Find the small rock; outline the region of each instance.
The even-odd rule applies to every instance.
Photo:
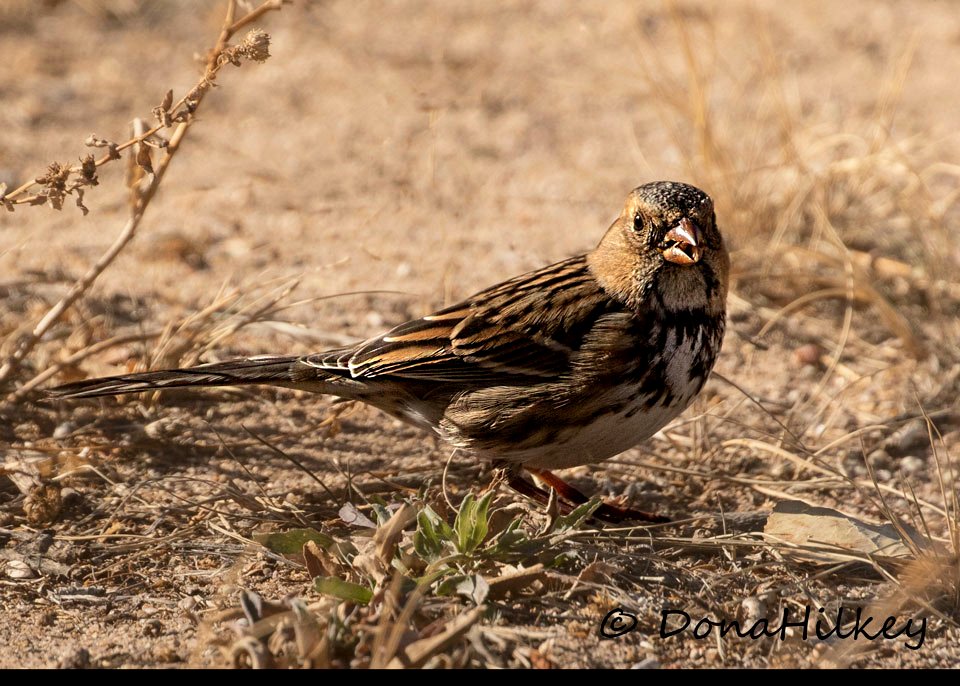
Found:
[[[905,474],[912,475],[918,474],[924,470],[926,466],[926,462],[921,458],[914,456],[908,456],[900,459],[900,468]]]
[[[60,492],[61,497],[64,507],[76,507],[83,502],[83,497],[81,493],[74,489],[69,487],[64,487]]]
[[[767,605],[765,601],[757,596],[752,596],[744,599],[741,603],[741,608],[743,612],[744,620],[744,625],[753,625],[761,619],[766,618],[767,610]]]
[[[871,467],[875,469],[885,469],[889,470],[893,465],[892,459],[889,453],[885,450],[881,448],[873,451],[868,456],[868,461]]]
[[[896,447],[902,455],[915,450],[929,445],[929,436],[926,423],[921,420],[915,420],[902,429],[898,434],[896,441]]]
[[[907,451],[926,446],[929,444],[929,432],[927,426],[922,423],[911,424],[900,436],[899,447],[902,451]]]
[[[61,669],[85,669],[91,666],[90,652],[85,648],[69,650],[62,655],[56,666]]]
[[[246,257],[252,250],[250,242],[243,238],[235,237],[224,240],[218,248],[227,256],[234,259],[239,258]]]
[[[76,427],[74,423],[68,421],[60,424],[53,430],[53,439],[62,439],[67,437],[73,433],[76,429]]]
[[[34,570],[26,563],[21,560],[9,560],[6,565],[5,572],[8,577],[12,579],[33,579],[37,576]]]
[[[800,346],[793,351],[795,361],[802,366],[819,366],[822,353],[821,348],[815,344],[811,343]]]
[[[145,434],[149,437],[155,439],[159,439],[163,436],[166,423],[163,419],[158,419],[148,424],[143,427]]]
[[[631,665],[630,669],[660,669],[660,664],[656,657],[651,656],[645,658],[642,660]]]
[[[143,622],[141,632],[144,636],[151,637],[158,637],[162,632],[162,623],[157,619],[150,619]]]

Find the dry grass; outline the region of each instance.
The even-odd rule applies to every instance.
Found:
[[[48,202],[56,210],[62,210],[66,196],[72,195],[85,216],[90,211],[83,203],[85,189],[99,184],[98,169],[104,165],[122,158],[122,151],[127,150],[126,184],[129,192],[129,218],[111,246],[28,333],[7,346],[9,352],[0,368],[0,386],[11,383],[22,362],[45,335],[79,299],[83,298],[97,279],[113,262],[134,237],[146,210],[158,189],[205,96],[214,85],[221,68],[228,63],[238,67],[244,59],[263,63],[269,56],[269,35],[258,29],[251,30],[239,45],[228,44],[233,35],[271,10],[280,9],[283,0],[270,0],[238,18],[235,0],[230,0],[218,39],[210,51],[200,81],[174,104],[172,90],[168,90],[160,104],[152,110],[157,123],[148,130],[142,120],[136,118],[132,125],[132,138],[121,145],[92,134],[85,140],[88,147],[107,149],[107,153],[97,160],[93,154],[84,155],[79,165],[72,167],[55,162],[51,163],[44,174],[7,192],[6,184],[0,183],[0,204],[12,213],[18,205],[42,206]],[[20,400],[50,375],[46,370],[20,386],[13,394],[13,400]],[[157,166],[153,166],[151,148],[162,151]],[[173,131],[168,140],[160,133],[168,129]],[[31,192],[35,186],[43,186],[42,190]]]
[[[230,255],[206,275],[203,237],[179,233],[157,247],[202,276],[203,289],[145,313],[116,295],[137,276],[115,258],[134,247],[131,229],[77,283],[55,269],[22,270],[0,286],[8,296],[0,318],[8,397],[0,412],[0,440],[8,444],[0,509],[5,597],[60,626],[75,609],[122,606],[138,636],[123,643],[106,610],[63,632],[90,646],[34,663],[279,665],[346,666],[943,666],[960,661],[960,522],[956,483],[959,286],[952,238],[960,218],[958,175],[946,142],[903,101],[939,97],[911,86],[933,57],[915,37],[887,34],[881,74],[848,117],[812,105],[794,56],[781,50],[777,12],[737,4],[727,17],[697,2],[634,9],[610,5],[604,18],[583,9],[586,25],[614,23],[627,50],[612,71],[599,40],[589,43],[604,58],[591,86],[589,60],[570,77],[570,57],[586,55],[572,39],[560,72],[535,81],[552,92],[559,114],[517,136],[503,121],[535,109],[545,97],[529,81],[504,78],[489,47],[470,47],[500,20],[464,6],[434,8],[423,16],[451,22],[451,37],[407,53],[406,43],[378,42],[378,29],[345,6],[301,9],[299,32],[345,23],[372,55],[328,27],[318,35],[343,41],[318,58],[291,51],[276,84],[317,78],[316,103],[358,102],[374,111],[364,123],[385,126],[365,84],[335,92],[338,68],[371,80],[390,98],[409,87],[378,70],[385,60],[426,79],[425,124],[400,145],[379,131],[388,152],[410,158],[402,173],[356,130],[341,136],[338,163],[316,188],[334,187],[362,159],[352,193],[333,194],[320,211],[337,215],[314,242],[289,232],[287,260],[310,253],[309,268],[278,275],[253,258],[240,257],[249,276],[226,286]],[[433,305],[438,298],[367,290],[371,281],[454,297],[510,272],[574,250],[553,228],[597,219],[585,198],[623,179],[596,166],[603,183],[577,177],[578,198],[542,191],[557,160],[529,153],[566,139],[549,127],[575,131],[601,149],[631,150],[626,171],[681,176],[710,190],[735,253],[729,336],[717,376],[692,411],[637,452],[569,475],[589,490],[628,494],[647,509],[668,510],[676,522],[646,529],[597,528],[584,511],[569,519],[475,484],[489,480],[479,467],[361,408],[341,407],[312,418],[299,394],[274,390],[179,394],[60,409],[29,402],[39,385],[107,370],[187,364],[229,354],[338,344]],[[782,640],[658,638],[664,608],[747,623],[823,607],[825,618],[858,606],[875,617],[926,618],[925,645],[911,651],[901,639],[871,642],[803,640],[796,630]],[[7,203],[53,202],[90,184],[82,165],[6,194]],[[459,229],[427,237],[445,262],[409,281],[392,270],[423,248],[419,209]],[[501,194],[458,175],[450,150],[527,174]],[[523,56],[548,49],[563,22],[542,6],[523,6],[543,29],[510,30],[501,48],[507,54],[519,40]],[[614,143],[574,127],[621,87],[631,95]],[[530,265],[497,233],[499,221],[547,227]],[[161,106],[157,125],[114,147],[135,152],[167,125],[188,126],[196,107]],[[316,213],[315,189],[289,185],[270,195],[272,212]],[[601,619],[617,606],[635,614],[638,630],[614,642],[597,637]],[[274,128],[261,150],[232,152],[259,158],[247,173],[271,177],[267,156],[298,147]],[[408,226],[409,253],[386,257],[388,235],[365,240],[365,229]],[[185,159],[180,195],[202,185],[215,161]],[[207,83],[239,22],[229,14],[201,83]],[[218,187],[240,182],[230,150],[206,151],[220,160]],[[476,127],[525,144],[504,158]],[[478,125],[465,91],[501,78],[508,84],[479,96]],[[404,33],[436,37],[446,33],[404,14]],[[353,292],[335,300],[288,301],[296,284],[314,294]],[[230,198],[224,205],[270,227],[254,199],[241,209]],[[170,158],[163,157],[139,205],[141,217]],[[25,630],[3,635],[46,651],[52,648]],[[341,222],[358,230],[346,233],[371,259],[345,251]],[[584,103],[565,111],[565,88],[583,94]],[[499,212],[482,217],[470,206],[489,201]],[[770,513],[781,502],[803,503],[797,511]],[[594,166],[606,155],[574,147]],[[16,217],[47,208],[17,207]],[[251,254],[268,251],[270,235]],[[833,76],[822,64],[815,79]]]

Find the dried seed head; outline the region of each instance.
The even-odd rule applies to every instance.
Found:
[[[45,186],[44,190],[39,193],[37,197],[44,197],[48,198],[53,209],[61,210],[64,197],[66,193],[66,182],[70,174],[70,167],[56,162],[54,162],[49,165],[45,174],[35,179],[36,183],[41,184]]]
[[[248,59],[261,63],[265,62],[270,56],[269,52],[270,38],[269,34],[259,29],[253,29],[246,35],[238,49],[238,54]]]
[[[228,61],[238,67],[241,63],[241,59],[247,59],[262,63],[266,61],[270,56],[269,52],[270,38],[269,34],[259,29],[253,29],[247,33],[240,45],[225,47],[217,57],[218,64],[222,65]]]
[[[98,183],[96,161],[94,155],[90,154],[81,158],[81,166],[80,177],[82,182],[87,185],[97,185]]]
[[[35,179],[36,183],[48,186],[63,187],[69,174],[69,167],[56,162],[49,164],[45,174]]]

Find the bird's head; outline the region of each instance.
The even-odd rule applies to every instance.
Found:
[[[671,311],[686,310],[719,315],[725,308],[729,267],[729,257],[716,223],[713,201],[707,194],[695,187],[684,183],[663,181],[646,184],[635,189],[629,195],[621,213],[590,257],[590,263],[596,277],[611,294],[639,309],[657,305]]]

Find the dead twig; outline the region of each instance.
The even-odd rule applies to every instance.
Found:
[[[172,91],[168,91],[160,105],[152,111],[159,123],[146,131],[137,129],[130,140],[120,145],[92,136],[88,139],[88,145],[108,148],[108,153],[98,161],[87,155],[79,166],[69,168],[56,164],[50,165],[46,174],[8,193],[0,187],[0,202],[9,210],[20,203],[41,204],[49,198],[53,207],[59,209],[66,194],[76,191],[78,204],[82,207],[82,185],[96,185],[96,168],[120,157],[119,153],[126,148],[134,148],[135,153],[128,158],[131,164],[128,182],[130,189],[130,217],[112,245],[47,313],[16,347],[13,353],[0,367],[0,384],[7,382],[47,332],[87,291],[134,237],[147,207],[155,195],[205,95],[212,88],[221,68],[228,63],[238,65],[245,59],[263,62],[269,57],[269,35],[257,29],[251,30],[240,44],[232,46],[228,43],[237,31],[269,11],[282,8],[283,0],[268,0],[240,19],[236,19],[236,0],[229,0],[225,18],[219,37],[207,60],[203,75],[196,85],[174,105]],[[177,124],[168,142],[153,138],[159,131]],[[20,197],[36,184],[45,185],[44,190],[28,198]],[[153,165],[150,151],[153,146],[162,151],[160,161]],[[14,392],[8,399],[13,401],[23,396]]]

